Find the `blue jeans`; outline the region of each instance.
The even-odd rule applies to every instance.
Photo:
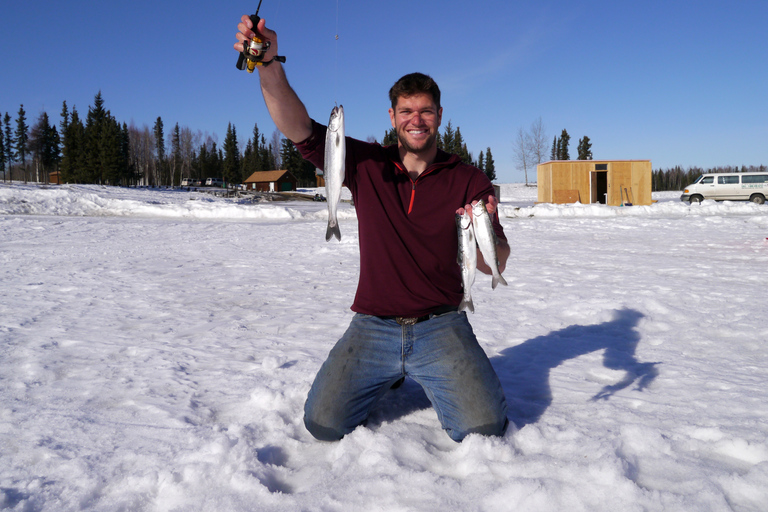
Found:
[[[469,434],[503,435],[508,423],[506,401],[500,382],[485,353],[480,347],[464,312],[450,312],[410,326],[401,326],[394,320],[359,314],[354,317],[347,331],[334,347],[315,378],[306,402],[304,421],[309,432],[318,439],[328,441],[340,439],[365,421],[375,403],[401,377],[408,376],[421,385],[432,404],[444,429],[453,440],[460,441]]]

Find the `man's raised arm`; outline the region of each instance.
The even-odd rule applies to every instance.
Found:
[[[294,142],[300,142],[308,138],[312,132],[312,123],[305,107],[289,84],[282,65],[279,61],[270,62],[277,54],[277,33],[265,27],[265,20],[261,19],[255,28],[248,15],[243,15],[238,25],[237,42],[233,47],[240,53],[243,49],[243,42],[251,39],[258,33],[262,39],[272,44],[265,54],[263,61],[269,65],[257,67],[260,79],[262,93],[270,114],[278,129],[285,137]]]

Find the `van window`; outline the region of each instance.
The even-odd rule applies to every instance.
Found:
[[[768,183],[768,174],[763,175],[746,175],[742,177],[742,183]]]
[[[710,176],[702,179],[700,183],[703,184],[710,184],[714,183],[714,177]]]
[[[700,182],[702,180],[703,176],[704,175],[699,175],[693,182],[692,184],[696,184]]]
[[[718,179],[718,184],[738,184],[739,182],[739,176],[719,176]]]

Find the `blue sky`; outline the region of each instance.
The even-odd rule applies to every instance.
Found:
[[[515,168],[512,142],[518,130],[541,117],[550,140],[566,128],[571,138],[571,155],[574,159],[579,138],[589,135],[595,159],[651,159],[654,168],[768,164],[768,4],[767,0],[707,1],[552,1],[480,2],[397,0],[382,2],[264,0],[260,14],[279,35],[280,53],[287,56],[286,73],[314,119],[325,123],[335,102],[345,105],[348,135],[363,139],[373,135],[380,140],[389,128],[387,91],[398,77],[415,70],[435,77],[443,92],[444,122],[459,127],[473,155],[490,146],[499,182],[523,182],[523,173]],[[107,107],[120,122],[151,126],[160,115],[168,132],[175,123],[216,135],[221,143],[231,121],[243,143],[256,125],[268,137],[275,129],[261,98],[257,77],[235,69],[234,35],[240,15],[253,13],[258,2],[145,1],[115,2],[79,1],[34,1],[4,5],[0,45],[0,110],[15,118],[21,103],[32,121],[44,110],[58,123],[63,100],[84,115],[99,90]]]

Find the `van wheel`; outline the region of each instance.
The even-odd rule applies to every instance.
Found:
[[[704,198],[700,195],[694,195],[690,197],[690,202],[691,204],[696,203],[701,203],[703,199]]]
[[[764,204],[765,202],[765,197],[759,194],[755,194],[750,197],[750,201],[757,204]]]

